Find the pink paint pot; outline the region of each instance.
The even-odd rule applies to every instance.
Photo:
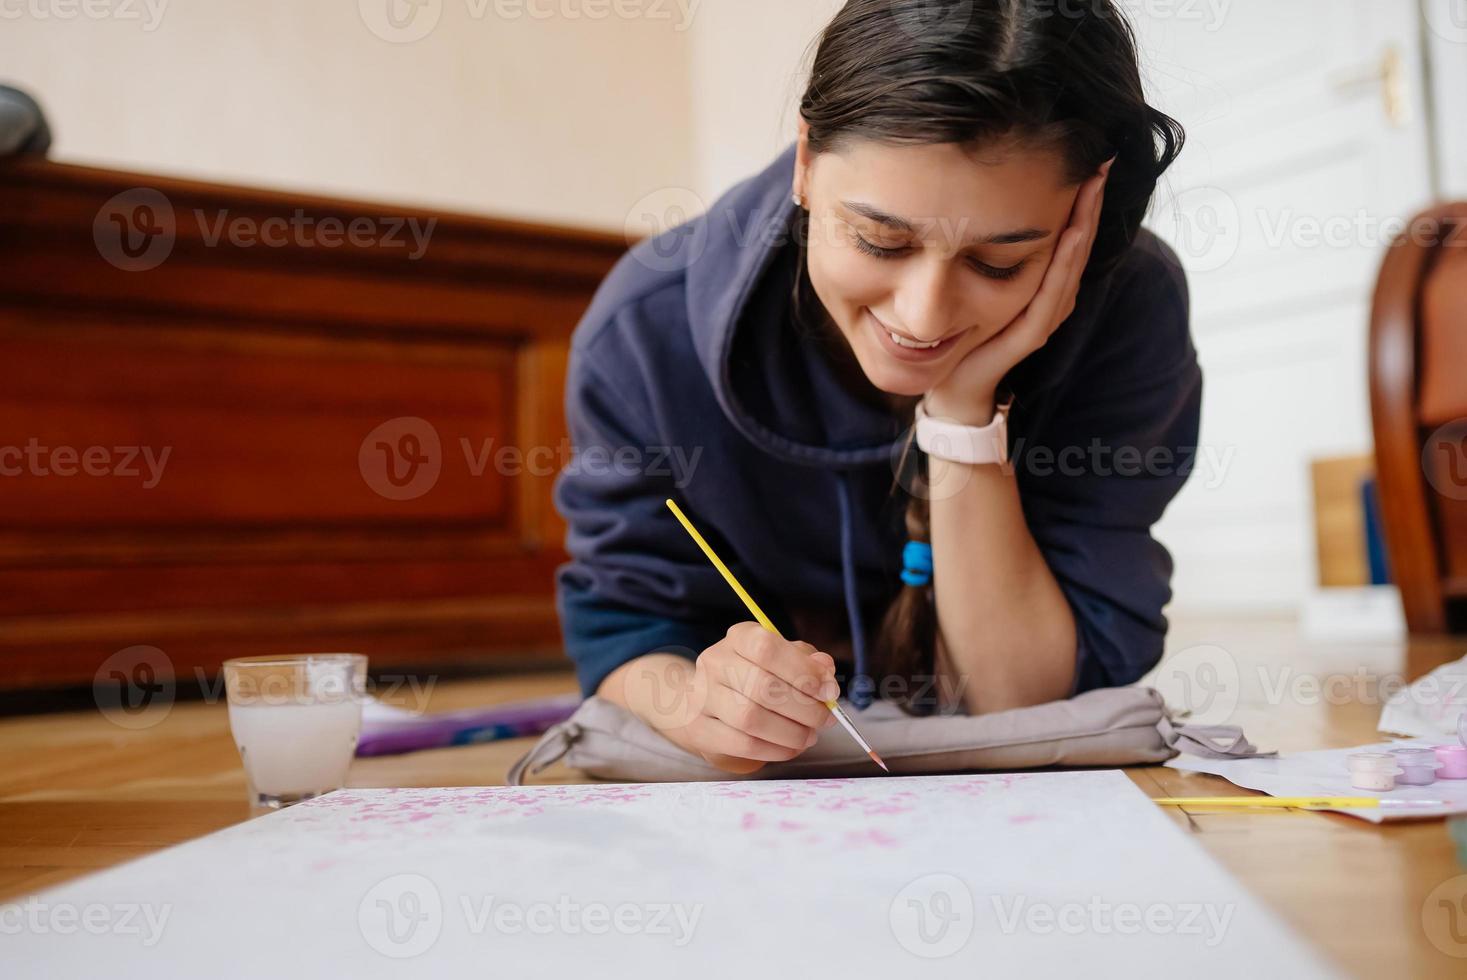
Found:
[[[1433,749],[1441,766],[1437,772],[1437,777],[1443,779],[1467,779],[1467,747],[1459,744],[1437,745]]]
[[[1389,791],[1395,787],[1396,777],[1401,771],[1395,756],[1388,752],[1357,752],[1347,756],[1347,764],[1351,777],[1351,783],[1354,788],[1378,791]]]
[[[1401,771],[1396,778],[1397,785],[1429,785],[1435,782],[1438,770],[1442,764],[1438,759],[1434,749],[1429,747],[1405,747],[1391,750],[1390,754],[1395,758]]]

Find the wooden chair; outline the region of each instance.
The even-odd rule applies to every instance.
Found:
[[[1467,203],[1460,202],[1432,208],[1415,217],[1409,229],[1391,245],[1378,278],[1372,314],[1369,361],[1371,401],[1381,509],[1392,576],[1399,587],[1408,626],[1413,634],[1467,631]]]

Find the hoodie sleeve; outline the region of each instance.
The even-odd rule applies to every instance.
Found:
[[[1171,599],[1172,558],[1150,531],[1189,476],[1198,443],[1202,378],[1189,330],[1189,301],[1185,276],[1171,251],[1154,239],[1119,282],[1090,344],[1048,423],[1028,447],[1015,447],[1021,495],[1030,530],[1073,610],[1077,631],[1076,692],[1135,682],[1160,660],[1168,623],[1161,610]]]
[[[735,598],[665,505],[666,498],[679,499],[680,476],[670,461],[643,395],[648,390],[636,351],[607,328],[583,346],[573,347],[569,363],[565,401],[567,426],[573,446],[572,460],[557,477],[554,493],[557,508],[567,523],[566,549],[571,559],[556,570],[556,603],[566,652],[574,663],[583,696],[592,696],[604,678],[621,664],[650,652],[671,651],[692,658],[725,635],[728,625],[748,617],[728,603]],[[699,528],[719,548],[711,528]]]

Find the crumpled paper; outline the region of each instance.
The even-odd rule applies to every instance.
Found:
[[[1414,737],[1457,738],[1459,720],[1467,706],[1467,656],[1434,670],[1398,691],[1388,699],[1382,710],[1378,726],[1380,732]]]

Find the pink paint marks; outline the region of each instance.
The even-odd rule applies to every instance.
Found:
[[[1006,773],[1002,774],[977,775],[964,778],[947,780],[942,785],[943,791],[952,794],[968,796],[980,796],[995,792],[1001,792],[1009,789],[1016,784],[1032,778],[1034,774],[1026,773]]]
[[[670,816],[683,832],[691,828],[678,814],[692,813],[743,832],[746,846],[772,852],[791,847],[833,852],[899,847],[907,834],[911,816],[946,800],[987,798],[1007,791],[1033,776],[1021,773],[881,780],[846,778],[770,782],[733,780],[682,787],[648,784],[602,784],[532,787],[482,787],[341,791],[288,810],[289,818],[319,827],[336,826],[354,842],[384,844],[397,840],[424,839],[445,833],[466,832],[501,821],[531,820],[550,811],[587,813],[586,833],[594,837],[596,811],[629,808],[647,816],[652,834],[659,820]],[[1008,825],[1019,826],[1040,818],[1039,814],[1020,812],[1006,817]],[[1001,812],[1017,810],[1010,802]]]
[[[376,791],[342,791],[304,803],[288,811],[294,820],[311,823],[341,818],[353,826],[376,827],[399,830],[434,818],[521,819],[535,816],[557,807],[571,807],[591,810],[632,806],[654,798],[651,788],[637,784],[594,784],[590,785],[537,787],[529,790],[515,787],[469,787],[444,789],[398,788]]]

